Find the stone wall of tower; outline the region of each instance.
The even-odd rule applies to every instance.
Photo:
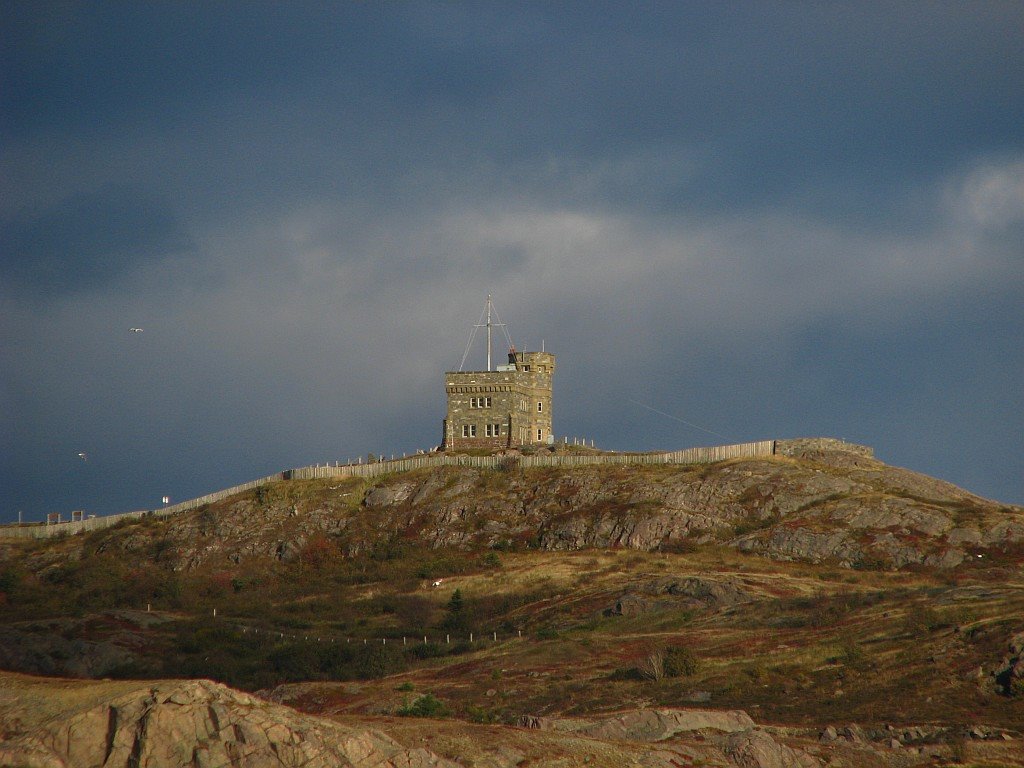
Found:
[[[514,369],[491,371],[449,372],[445,373],[447,404],[443,445],[444,449],[499,449],[518,445],[547,443],[552,433],[552,380],[555,364],[553,355],[545,352],[510,353],[508,367],[514,365]]]
[[[518,352],[511,356],[515,362],[522,387],[523,407],[518,411],[515,427],[515,444],[545,444],[553,433],[553,420],[552,383],[555,366],[554,355],[544,352]]]

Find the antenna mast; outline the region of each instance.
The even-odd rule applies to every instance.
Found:
[[[493,306],[492,296],[488,294],[485,308],[480,317],[481,322],[473,326],[459,370],[462,371],[476,332],[477,328],[487,328],[487,371],[492,371],[492,327],[499,327],[503,329],[505,337],[511,349],[512,342],[505,325],[501,321],[497,311]],[[497,321],[492,323],[492,312]]]
[[[488,294],[485,310],[486,324],[479,324],[473,327],[485,327],[487,334],[487,371],[492,371],[492,327],[501,327],[504,331],[511,347],[511,340],[505,327],[493,306],[491,294]],[[499,322],[492,322],[492,311],[497,320]]]
[[[491,371],[492,367],[492,324],[491,320],[492,298],[490,294],[487,295],[487,320],[486,324],[487,330],[487,371]]]

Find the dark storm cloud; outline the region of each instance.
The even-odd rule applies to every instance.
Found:
[[[1019,56],[1024,9],[995,2],[982,5],[906,4],[514,4],[4,4],[0,10],[0,224],[3,234],[0,345],[0,516],[72,507],[109,512],[197,494],[294,465],[428,447],[437,442],[443,410],[440,371],[457,366],[485,295],[491,291],[518,347],[545,344],[559,355],[557,431],[592,436],[607,447],[655,448],[799,434],[830,434],[875,444],[880,456],[1010,501],[1024,499],[1019,382],[1024,210],[1024,60]],[[633,399],[712,430],[710,435],[633,404]],[[62,463],[87,449],[89,467]]]
[[[117,187],[74,196],[36,214],[0,224],[0,268],[11,285],[49,294],[92,288],[114,281],[127,271],[139,267],[141,262],[187,249],[190,244],[188,236],[164,199],[160,199],[147,189],[135,187]]]

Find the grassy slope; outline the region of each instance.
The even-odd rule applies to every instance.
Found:
[[[1024,581],[990,586],[981,582],[944,583],[922,575],[826,571],[812,566],[774,563],[721,551],[684,555],[611,552],[509,556],[500,571],[456,577],[448,585],[467,595],[535,590],[538,584],[550,586],[557,596],[520,607],[509,617],[525,626],[524,636],[496,644],[486,641],[472,654],[444,660],[385,681],[299,688],[286,694],[311,712],[386,712],[399,707],[408,696],[400,683],[411,683],[416,692],[430,691],[470,718],[509,720],[520,713],[586,715],[644,704],[690,706],[695,692],[707,691],[715,708],[745,708],[767,722],[814,725],[836,722],[983,722],[1012,728],[1024,720],[1024,702],[984,692],[975,681],[964,679],[973,668],[999,660],[1009,635],[1024,628]],[[597,609],[614,603],[615,596],[667,573],[736,578],[757,597],[753,602],[725,608],[684,608],[636,617],[596,617]],[[702,662],[695,675],[658,681],[632,679],[621,672],[642,662],[650,647],[687,646]]]
[[[136,523],[73,540],[13,547],[4,567],[5,620],[74,638],[127,644],[140,654],[137,664],[114,673],[132,676],[207,676],[249,688],[313,679],[321,682],[280,687],[275,695],[312,713],[389,714],[426,691],[440,698],[457,719],[512,722],[521,714],[580,716],[645,705],[688,706],[710,694],[706,707],[747,709],[761,722],[798,726],[932,722],[954,726],[980,723],[1012,729],[1024,721],[1024,700],[998,695],[971,674],[998,665],[1011,635],[1024,629],[1024,579],[1016,563],[971,562],[952,572],[886,572],[773,561],[710,545],[679,554],[604,550],[557,552],[432,549],[420,545],[429,531],[400,528],[384,512],[359,507],[368,485],[356,481],[285,483],[172,521]],[[232,563],[221,556],[198,560],[191,570],[182,570],[181,541],[215,549],[229,544],[226,523],[244,513],[261,535],[261,551],[301,533],[301,525],[319,514],[324,521],[349,520],[345,532],[307,536],[292,558],[281,563],[263,553]],[[741,586],[750,600],[734,606],[679,600],[657,612],[633,616],[602,616],[624,593],[643,593],[652,582],[665,576],[725,580]],[[655,681],[633,676],[652,649],[687,646],[701,662],[694,675]],[[472,630],[478,642],[442,648],[447,655],[424,659],[397,650],[401,636],[466,638]],[[500,473],[475,474],[468,492],[483,506],[501,501],[509,480]],[[390,636],[391,657],[367,659],[357,646]],[[356,645],[355,657],[323,659],[327,639]],[[377,543],[348,558],[340,555],[355,535]],[[122,609],[143,609],[148,602],[165,622],[151,623]],[[464,600],[458,619],[446,607],[457,588]],[[322,640],[272,641],[266,630]],[[672,479],[666,468],[651,468],[651,483]],[[713,467],[685,471],[703,479],[720,470]],[[476,530],[481,523],[471,518],[452,522]],[[240,632],[241,626],[263,628],[262,637]],[[499,643],[478,641],[495,630]],[[538,488],[558,478],[537,476]],[[439,590],[428,586],[437,577],[445,581]],[[288,508],[302,513],[274,517]]]

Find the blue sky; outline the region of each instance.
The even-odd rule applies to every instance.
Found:
[[[1005,502],[1024,503],[1024,127],[1024,6],[1018,3],[203,3],[0,3],[0,520],[81,509],[98,514],[158,506],[161,495],[181,500],[289,467],[435,446],[444,413],[443,370],[455,368],[489,292],[518,347],[545,347],[557,355],[555,431],[613,449],[663,449],[777,437],[828,435],[875,446],[877,456]]]

